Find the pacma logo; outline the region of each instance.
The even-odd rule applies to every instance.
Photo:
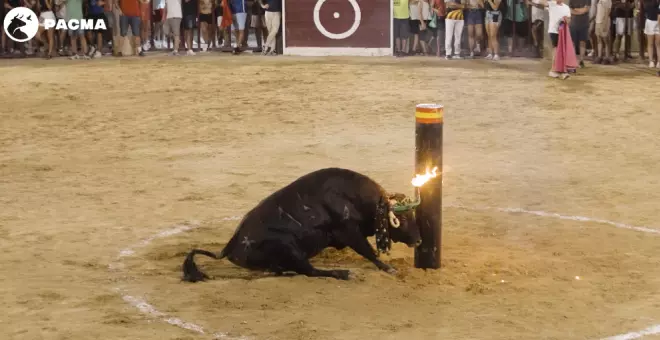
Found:
[[[56,20],[48,19],[44,19],[44,28],[47,29],[54,28],[57,30],[106,30],[107,28],[103,20],[83,19],[79,20],[73,19],[66,21],[62,19]]]
[[[25,42],[33,38],[37,34],[40,23],[38,16],[30,9],[25,7],[16,7],[9,11],[4,18],[3,26],[8,37],[14,41],[19,42]],[[41,23],[45,29],[68,30],[107,30],[104,20],[83,19],[79,20],[73,19],[67,21],[62,19],[57,20],[51,19],[44,19]]]

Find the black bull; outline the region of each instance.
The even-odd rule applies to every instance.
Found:
[[[194,282],[206,280],[208,276],[199,270],[194,262],[194,255],[201,254],[217,259],[227,258],[234,264],[247,269],[267,271],[280,275],[288,271],[312,277],[331,277],[344,280],[349,278],[349,270],[322,270],[313,267],[308,260],[329,246],[338,249],[349,247],[373,263],[380,269],[389,273],[396,273],[392,267],[382,262],[366,238],[375,234],[378,252],[388,252],[392,241],[404,243],[411,247],[419,245],[421,241],[413,210],[395,214],[392,209],[390,197],[380,185],[368,177],[354,171],[337,168],[328,168],[315,171],[303,176],[267,197],[246,214],[224,249],[218,255],[205,250],[194,249],[187,256],[183,264],[183,281]]]

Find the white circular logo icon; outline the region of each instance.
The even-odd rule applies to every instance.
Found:
[[[33,38],[37,33],[39,25],[39,20],[36,14],[31,9],[24,7],[17,7],[10,10],[5,16],[3,26],[6,33],[9,38],[16,42],[25,42]]]
[[[346,31],[342,33],[337,34],[327,31],[323,25],[320,21],[320,11],[322,7],[326,0],[318,0],[315,6],[313,15],[313,19],[316,26],[320,33],[327,37],[331,39],[338,40],[345,39],[349,37],[356,32],[360,24],[361,18],[361,11],[359,6],[356,0],[348,0],[353,8],[355,16],[353,26]],[[335,18],[339,18],[339,13],[335,12],[333,16]]]

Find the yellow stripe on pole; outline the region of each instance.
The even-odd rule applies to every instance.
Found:
[[[417,121],[421,123],[441,123],[443,120],[443,115],[444,109],[442,105],[434,104],[419,104],[416,108],[415,116]]]

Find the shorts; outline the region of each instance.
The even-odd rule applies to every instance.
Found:
[[[595,25],[594,32],[597,37],[604,38],[608,38],[610,35],[610,24],[608,21],[600,23],[595,23]]]
[[[528,35],[528,21],[520,22],[514,22],[510,20],[504,19],[502,25],[503,33],[505,37],[513,37],[513,31],[515,26],[515,32],[516,36],[526,38]]]
[[[183,28],[186,30],[190,30],[195,28],[196,20],[196,15],[185,14],[183,20]]]
[[[483,25],[484,21],[483,14],[481,10],[477,9],[469,9],[465,11],[465,16],[466,24],[469,25]]]
[[[558,39],[559,35],[556,33],[549,33],[549,35],[552,45],[552,47],[556,48],[558,45]]]
[[[241,31],[245,30],[245,26],[247,18],[247,13],[236,13],[232,14],[232,29]]]
[[[104,16],[105,14],[107,27],[110,31],[115,25],[115,17],[112,11],[108,11],[104,12]]]
[[[646,19],[645,23],[644,34],[649,35],[660,35],[660,26],[658,21],[652,21],[648,19]]]
[[[39,16],[39,26],[44,27],[44,21],[47,20],[56,20],[55,14],[51,11],[43,11]]]
[[[79,37],[84,37],[84,30],[79,28],[80,29],[72,30],[68,30],[66,31],[69,36],[72,37],[81,36]]]
[[[409,20],[409,24],[410,28],[409,32],[413,35],[415,35],[419,34],[421,30],[420,29],[421,21],[419,20],[411,20],[413,19]]]
[[[152,8],[151,2],[145,4],[145,3],[140,2],[139,4],[140,14],[141,23],[147,25],[149,24],[151,20],[151,16]]]
[[[626,30],[626,26],[628,26],[627,29],[627,33],[628,35],[632,35],[633,31],[633,22],[632,18],[616,18],[615,20],[616,34],[621,36],[625,34]]]
[[[140,28],[141,22],[140,17],[136,16],[120,16],[120,34],[122,37],[126,37],[128,32],[128,27],[131,26],[131,32],[134,37],[140,35]]]
[[[589,29],[588,25],[570,25],[570,30],[571,38],[574,43],[583,42],[585,42],[589,40]]]
[[[94,21],[94,27],[96,27],[96,23],[100,21],[104,22],[107,29],[108,25],[107,27],[106,17],[104,13],[100,14],[89,14],[87,18]],[[92,30],[93,32],[98,33],[102,33],[106,30],[100,29],[98,30]]]
[[[265,15],[252,15],[251,18],[251,22],[250,26],[253,28],[261,28],[266,27],[265,20]]]
[[[210,14],[200,14],[199,16],[199,20],[200,24],[202,22],[209,24],[207,25],[212,25],[213,21],[213,17],[212,14],[208,13]]]
[[[152,17],[152,21],[155,23],[159,23],[163,21],[164,19],[164,9],[157,9],[153,11]]]
[[[177,38],[180,34],[180,30],[181,26],[182,18],[167,18],[164,23],[163,26],[163,31],[166,37],[171,35]]]
[[[485,20],[486,24],[494,24],[501,25],[502,19],[502,15],[500,11],[487,11]]]
[[[409,37],[410,33],[410,26],[409,19],[399,19],[395,18],[393,22],[393,34],[396,39],[406,39]]]

